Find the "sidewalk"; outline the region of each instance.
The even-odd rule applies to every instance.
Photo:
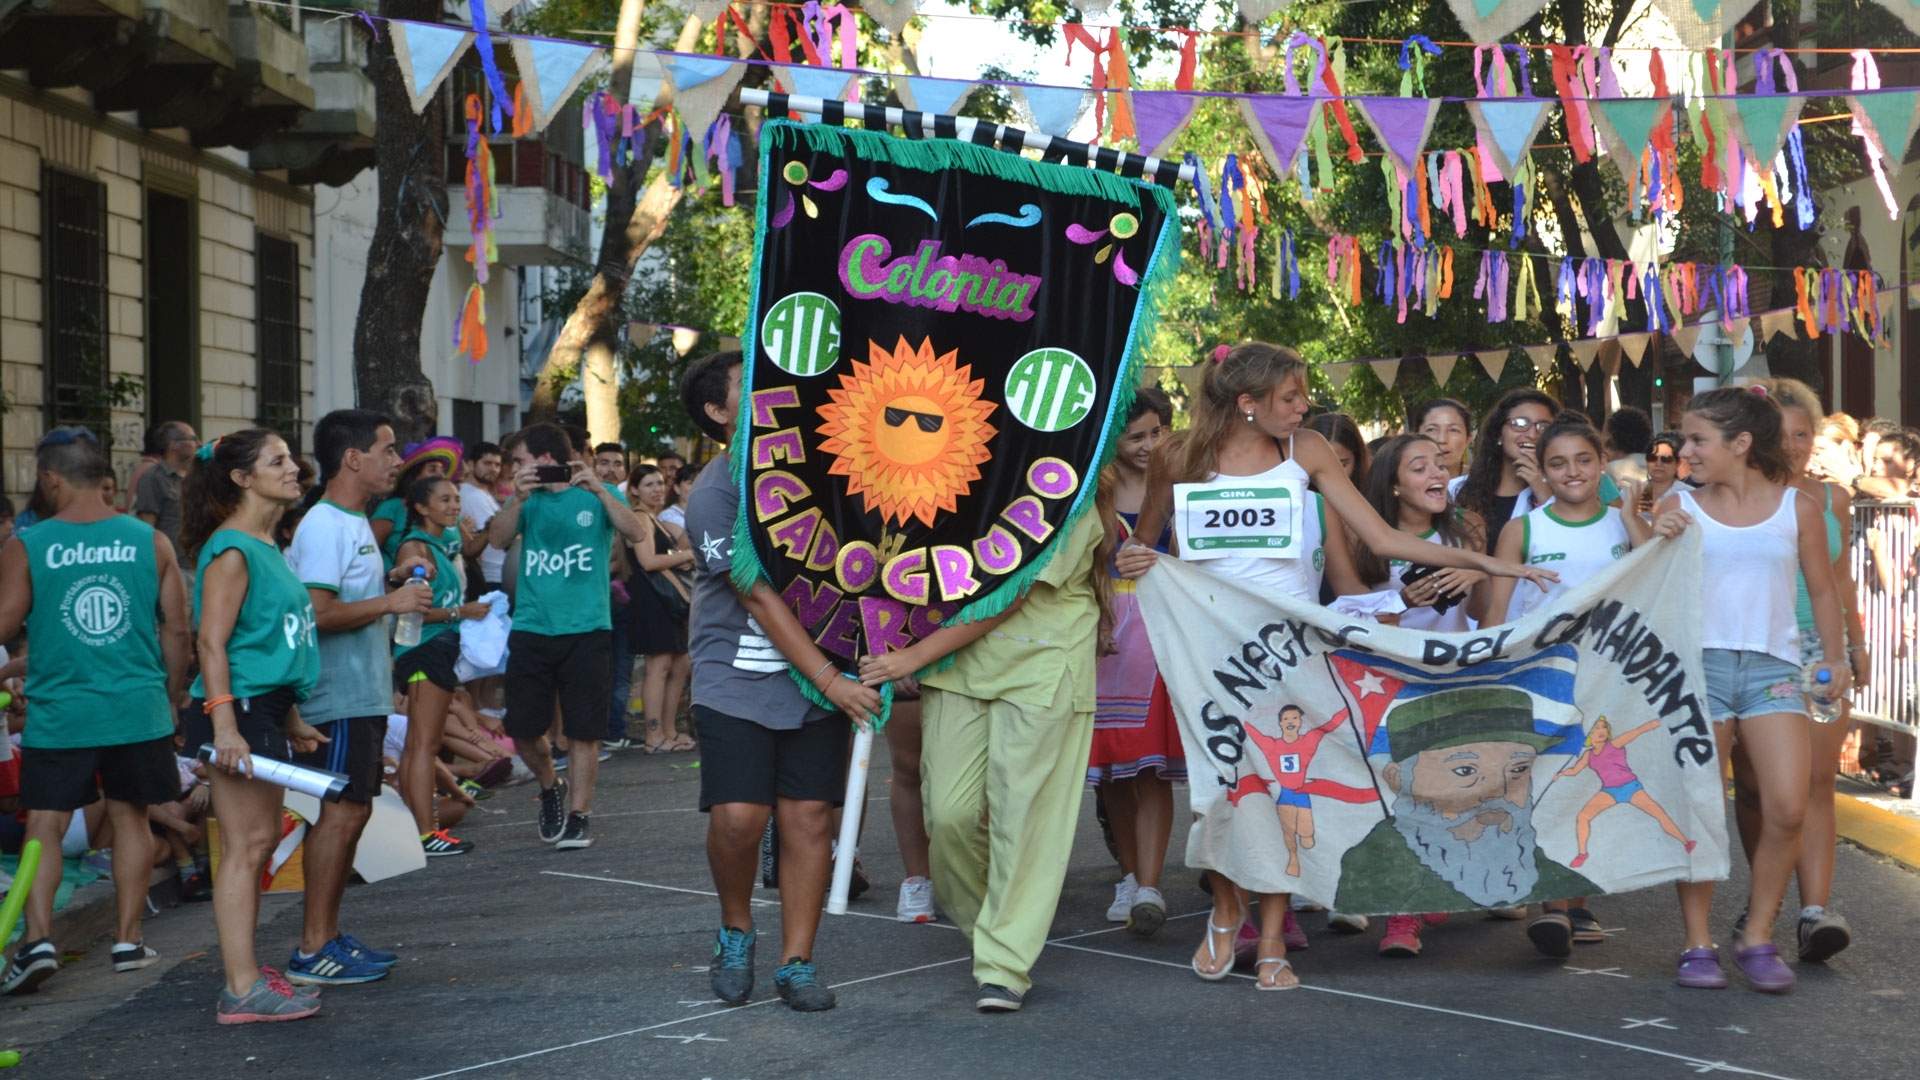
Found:
[[[1837,830],[1841,839],[1871,853],[1890,859],[1911,871],[1920,872],[1920,802],[1900,798],[1842,779],[1836,801]]]

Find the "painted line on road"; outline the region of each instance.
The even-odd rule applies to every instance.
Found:
[[[419,1077],[415,1080],[435,1080],[526,1060],[550,1054],[708,1019],[741,1014],[751,1009],[781,1001],[777,996],[642,1027],[602,1035]],[[837,989],[947,966],[971,960],[971,954],[949,960],[931,963],[832,984],[830,988]]]
[[[1299,989],[1404,1008],[1437,1013],[1576,1039],[1622,1049],[1636,1051],[1680,1061],[1703,1071],[1712,1070],[1731,1072],[1773,1080],[1793,1080],[1778,1075],[1655,1048],[1523,1021],[1368,994],[1302,983]],[[1065,949],[1181,970],[1192,970],[1187,965],[1124,953],[1059,942],[1048,943]],[[1235,972],[1232,977],[1254,981],[1254,976]]]
[[[671,814],[700,813],[697,807],[659,809],[602,813],[597,812],[590,815],[594,821],[633,816]],[[537,819],[527,819],[523,821],[501,822],[458,826],[463,831],[485,828],[526,827],[537,825]],[[868,803],[889,802],[888,797],[881,796],[868,799]]]
[[[718,892],[661,885],[625,879],[552,871],[541,871],[545,875],[627,885],[718,898]],[[865,912],[849,911],[844,914],[891,922],[899,922],[897,918]],[[750,903],[773,906],[779,906],[779,900],[755,898]],[[906,925],[928,925],[957,930],[951,923],[934,922],[926,924],[901,924]]]

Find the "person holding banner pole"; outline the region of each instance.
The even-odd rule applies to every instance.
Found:
[[[1098,643],[1110,628],[1110,500],[1098,496],[1065,535],[1026,593],[997,615],[942,627],[904,649],[861,657],[860,678],[872,688],[932,667],[952,654],[952,666],[921,676],[923,747],[922,771],[933,878],[941,907],[973,943],[977,1009],[988,1013],[1021,1009],[1065,881],[1093,731]]]
[[[1424,561],[1500,575],[1551,582],[1553,574],[1497,561],[1470,549],[1441,547],[1397,531],[1377,514],[1348,477],[1325,438],[1302,427],[1309,408],[1306,365],[1293,350],[1262,343],[1247,343],[1236,347],[1220,346],[1204,369],[1190,429],[1157,453],[1137,532],[1116,558],[1122,576],[1137,579],[1151,569],[1158,555],[1139,538],[1155,536],[1175,519],[1176,485],[1196,485],[1185,492],[1222,496],[1256,482],[1301,491],[1313,484],[1333,514],[1294,514],[1301,533],[1324,516],[1318,534],[1328,538],[1324,548],[1280,536],[1269,550],[1295,552],[1294,559],[1230,556],[1211,560],[1214,571],[1317,601],[1321,568],[1347,558],[1341,527],[1349,528],[1372,550],[1385,557]],[[1210,982],[1225,979],[1234,962],[1234,941],[1248,913],[1244,893],[1223,875],[1209,869],[1213,906],[1205,939],[1191,960],[1195,973]],[[1286,896],[1264,897],[1256,968],[1261,989],[1280,990],[1299,985],[1286,958],[1283,925],[1290,905]],[[1308,550],[1325,550],[1325,559],[1305,557]]]
[[[702,753],[699,808],[708,815],[707,856],[722,914],[708,977],[715,996],[728,1004],[746,1004],[754,986],[755,929],[752,904],[761,840],[770,818],[776,820],[782,951],[786,957],[773,976],[780,997],[796,1012],[833,1009],[836,995],[817,977],[812,950],[832,869],[833,811],[844,799],[850,721],[869,728],[879,720],[881,693],[835,673],[833,664],[770,585],[761,579],[745,596],[734,589],[731,553],[742,500],[725,451],[705,467],[689,498],[685,524],[696,554],[689,641],[692,669],[693,718]],[[680,399],[696,426],[718,443],[733,445],[740,408],[742,353],[728,350],[695,361],[682,380]],[[822,708],[799,689],[796,671],[840,711]]]
[[[1797,980],[1770,940],[1774,921],[1801,850],[1811,764],[1809,720],[1801,692],[1800,641],[1794,610],[1794,569],[1804,575],[1833,696],[1844,696],[1852,677],[1845,661],[1843,620],[1819,506],[1790,487],[1793,469],[1782,439],[1782,410],[1762,388],[1725,387],[1694,396],[1683,417],[1684,456],[1701,488],[1672,493],[1658,506],[1657,531],[1670,536],[1679,509],[1702,529],[1704,650],[1708,703],[1723,761],[1731,736],[1744,745],[1760,810],[1760,830],[1752,846],[1748,916],[1735,930],[1732,948],[1736,963],[1756,991],[1790,991]],[[1678,883],[1686,936],[1676,981],[1685,988],[1724,988],[1728,983],[1708,925],[1714,882]]]

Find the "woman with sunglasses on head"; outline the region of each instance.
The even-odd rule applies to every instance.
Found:
[[[220,824],[221,873],[214,883],[214,910],[226,981],[215,1010],[220,1024],[289,1020],[313,1015],[320,1007],[318,991],[293,988],[275,969],[257,966],[255,947],[261,877],[281,837],[283,787],[252,776],[253,757],[291,761],[291,751],[309,752],[326,738],[300,719],[297,705],[308,698],[321,673],[315,615],[307,588],[292,571],[270,532],[284,510],[299,500],[298,464],[280,435],[256,427],[203,443],[183,485],[181,547],[198,560],[193,599],[201,670],[184,713],[186,744],[195,751],[209,743],[216,752],[209,769],[213,812]]]
[[[1538,438],[1562,410],[1556,399],[1538,389],[1522,388],[1509,391],[1496,403],[1478,437],[1467,473],[1451,482],[1448,492],[1458,506],[1477,514],[1486,527],[1485,550],[1496,550],[1503,527],[1551,499],[1551,492],[1540,467],[1536,451]]]
[[[1647,469],[1647,482],[1641,489],[1636,508],[1642,515],[1650,515],[1654,507],[1672,492],[1676,484],[1683,484],[1679,477],[1680,455],[1683,438],[1678,432],[1668,431],[1657,434],[1652,440],[1646,457]]]

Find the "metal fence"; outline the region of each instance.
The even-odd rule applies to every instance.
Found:
[[[1913,735],[1920,734],[1920,653],[1915,637],[1920,625],[1920,564],[1920,505],[1911,500],[1856,500],[1854,506],[1850,560],[1871,660],[1871,676],[1868,685],[1851,693],[1853,718]]]

